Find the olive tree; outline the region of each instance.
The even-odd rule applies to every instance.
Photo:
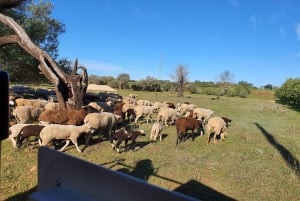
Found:
[[[56,63],[50,55],[44,50],[40,48],[37,44],[32,41],[26,32],[13,18],[0,13],[0,22],[9,28],[10,31],[7,31],[6,35],[2,35],[0,38],[0,47],[8,46],[10,45],[17,44],[36,60],[39,62],[38,68],[45,76],[55,87],[55,90],[60,107],[63,109],[73,108],[78,109],[83,105],[83,98],[86,93],[88,81],[88,77],[86,68],[78,65],[78,61],[76,60],[73,68],[70,74],[65,73]],[[78,72],[81,70],[80,74]]]

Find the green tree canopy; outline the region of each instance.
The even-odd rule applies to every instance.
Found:
[[[275,90],[275,95],[279,100],[282,104],[299,107],[300,105],[300,78],[295,79],[289,78],[291,79],[287,79],[283,85]]]
[[[15,9],[4,11],[4,14],[13,18],[26,32],[32,41],[38,46],[45,51],[55,60],[58,58],[58,44],[59,46],[58,36],[65,32],[65,25],[57,20],[50,17],[53,9],[53,6],[50,1],[39,1],[36,3],[33,1],[27,0]],[[39,62],[25,51],[18,44],[8,44],[0,47],[0,66],[10,74],[10,80],[14,82],[24,83],[29,82],[34,82],[38,83],[46,80],[45,76],[40,76],[40,72],[38,68]],[[11,29],[0,23],[0,36],[4,36],[13,33]]]

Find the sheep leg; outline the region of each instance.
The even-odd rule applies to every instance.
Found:
[[[60,149],[61,152],[69,145],[70,141],[71,140],[66,140],[66,144]]]
[[[214,137],[214,144],[216,144],[217,143],[216,138],[217,134],[215,132]]]

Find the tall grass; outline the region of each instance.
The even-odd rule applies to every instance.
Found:
[[[176,133],[174,127],[163,127],[164,140],[156,143],[148,143],[149,134],[151,126],[142,121],[140,128],[147,130],[147,136],[138,138],[141,148],[136,151],[124,152],[120,154],[112,150],[108,142],[103,142],[90,146],[80,155],[73,145],[65,152],[83,159],[106,167],[116,171],[121,171],[146,180],[150,183],[170,190],[174,190],[205,200],[300,200],[300,168],[299,164],[300,156],[300,114],[284,106],[276,104],[273,98],[262,96],[258,93],[247,98],[235,98],[223,97],[214,101],[211,96],[190,94],[189,97],[178,98],[174,93],[165,93],[135,92],[139,99],[146,99],[152,101],[171,101],[175,103],[188,101],[199,107],[209,108],[215,111],[217,116],[226,116],[233,120],[231,126],[227,129],[228,135],[226,139],[215,144],[206,145],[207,135],[205,134],[202,138],[198,136],[194,141],[188,140],[176,148]],[[17,150],[12,147],[9,140],[4,140],[2,144],[1,165],[1,200],[20,200],[25,199],[29,190],[37,186],[37,150],[28,148]],[[119,91],[120,95],[126,96],[133,91]]]

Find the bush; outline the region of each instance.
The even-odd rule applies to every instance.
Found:
[[[295,79],[289,78],[291,79],[286,80],[284,84],[279,88],[278,87],[275,91],[275,97],[278,98],[280,103],[292,106],[296,106],[299,107],[300,105],[300,79]]]

